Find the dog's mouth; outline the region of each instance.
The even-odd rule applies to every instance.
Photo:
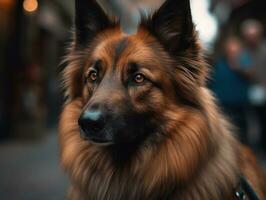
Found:
[[[113,142],[113,141],[103,139],[97,138],[92,138],[94,137],[86,139],[84,140],[88,140],[90,143],[101,146],[107,146],[115,144]]]
[[[147,126],[144,122],[144,125],[140,123],[141,122],[135,120],[127,122],[125,122],[121,120],[114,121],[107,123],[106,123],[104,127],[100,129],[96,129],[95,127],[92,128],[89,124],[81,123],[79,121],[80,135],[83,140],[84,140],[96,145],[106,146],[108,145],[113,146],[130,145],[134,144],[139,143],[146,139],[146,136],[148,136],[150,132],[154,130],[151,126]],[[140,124],[137,127],[136,124]],[[144,119],[142,122],[143,123]]]
[[[95,145],[102,146],[107,146],[115,144],[113,142],[113,141],[101,139],[99,138],[90,137],[92,138],[84,137],[82,137],[82,139],[91,143]]]
[[[113,140],[106,137],[101,137],[100,135],[98,136],[94,136],[97,134],[89,134],[81,128],[80,131],[80,135],[82,139],[96,145],[105,146],[114,144]]]

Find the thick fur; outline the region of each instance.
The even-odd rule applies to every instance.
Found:
[[[203,199],[234,199],[234,193],[239,181],[238,176],[243,172],[262,200],[266,198],[265,177],[255,158],[248,149],[237,142],[233,135],[234,130],[220,111],[212,94],[205,86],[206,79],[208,74],[208,67],[204,61],[191,20],[188,1],[183,0],[178,3],[172,0],[167,1],[155,15],[141,24],[137,34],[133,36],[124,35],[116,25],[108,20],[95,1],[87,0],[80,0],[76,2],[77,9],[84,9],[88,12],[83,6],[88,6],[93,9],[93,27],[83,25],[91,22],[80,13],[76,15],[76,32],[73,43],[66,58],[67,66],[63,75],[63,80],[67,101],[63,109],[60,122],[60,133],[61,159],[62,165],[70,177],[71,183],[69,198],[75,200],[89,199],[96,200],[112,199],[116,200],[159,199],[182,199],[186,200]],[[93,101],[103,102],[115,112],[122,112],[153,113],[148,117],[142,119],[150,122],[149,131],[134,144],[129,143],[105,146],[96,144],[81,138],[78,120],[84,108]],[[131,86],[123,87],[119,85],[120,76],[128,64],[134,61],[150,66],[151,75],[157,84],[147,83],[140,87]],[[84,84],[84,75],[94,59],[99,58],[105,62],[106,74],[112,69],[117,75],[109,82],[102,81],[97,87]],[[122,49],[116,50],[125,39],[127,44]],[[181,6],[188,13],[174,10]],[[100,27],[96,25],[98,21],[103,22]],[[132,126],[141,126],[140,122]],[[82,1],[84,5],[77,3]]]

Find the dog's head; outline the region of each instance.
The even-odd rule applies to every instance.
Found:
[[[80,99],[82,104],[78,121],[82,137],[96,143],[110,144],[133,143],[141,141],[155,133],[162,132],[164,121],[169,120],[169,112],[179,112],[177,108],[192,107],[199,107],[198,90],[205,82],[206,69],[202,67],[200,51],[191,15],[189,0],[167,0],[156,13],[147,19],[143,20],[136,35],[129,36],[122,33],[118,25],[110,20],[95,0],[76,0],[75,32],[73,45],[68,58],[69,64],[64,73],[65,84],[69,100]]]

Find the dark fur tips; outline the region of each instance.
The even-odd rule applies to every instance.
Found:
[[[150,20],[148,20],[147,24],[151,32],[156,35],[156,36],[170,53],[176,54],[176,51],[181,50],[188,48],[190,44],[194,42],[194,26],[192,20],[191,12],[190,7],[190,0],[167,0],[156,13],[152,16]]]
[[[100,6],[96,1],[97,0],[75,0],[75,33],[76,45],[80,47],[86,46],[88,43],[98,32],[111,25],[111,23],[108,18],[108,17]]]
[[[195,41],[193,30],[194,32],[194,26],[192,20],[189,0],[167,0],[161,7],[145,24],[148,28],[160,41],[170,53],[175,54],[179,50],[183,50],[188,48]],[[96,0],[75,0],[75,31],[76,46],[81,47],[88,45],[89,41],[99,32],[107,28],[113,24],[108,18],[106,14],[97,2]]]

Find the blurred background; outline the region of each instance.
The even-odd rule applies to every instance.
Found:
[[[57,123],[63,99],[60,90],[59,74],[63,67],[59,65],[71,35],[70,31],[72,26],[74,0],[0,0],[0,159],[0,199],[6,200],[65,199],[68,182],[59,166],[59,151],[57,141]],[[265,167],[266,137],[266,13],[266,0],[191,0],[193,17],[210,64],[212,68],[212,73],[208,84],[218,98],[219,102],[225,113],[239,128],[239,138],[246,144],[250,145]]]

